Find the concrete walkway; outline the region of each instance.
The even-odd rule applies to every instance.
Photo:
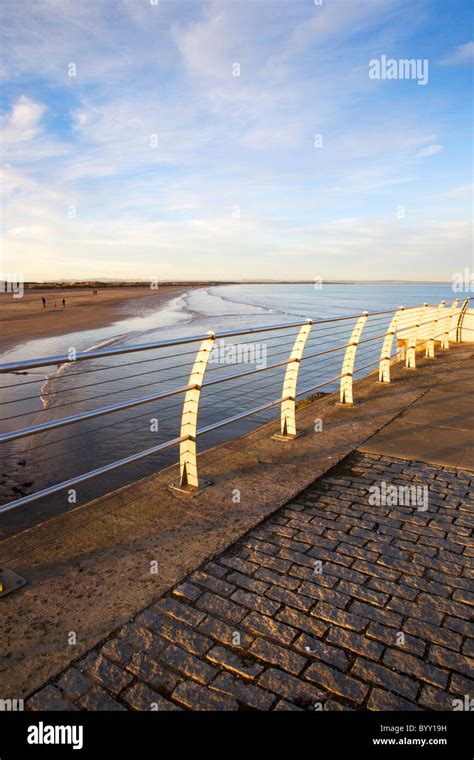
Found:
[[[447,376],[360,448],[363,452],[389,454],[399,458],[474,470],[474,363],[472,358],[456,369],[455,378]]]
[[[461,352],[433,390],[427,384],[399,418],[391,421],[361,447],[229,547],[206,562],[33,695],[26,705],[30,709],[238,710],[451,709],[473,691],[474,630],[472,626],[473,576],[474,477],[471,445],[467,432],[472,431],[474,406],[471,401],[473,357]],[[387,488],[396,489],[395,501],[385,498]]]

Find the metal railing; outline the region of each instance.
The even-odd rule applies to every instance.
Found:
[[[340,406],[352,406],[355,374],[377,369],[379,382],[389,383],[391,367],[394,362],[403,360],[407,369],[416,369],[416,353],[424,346],[426,358],[434,358],[436,343],[443,349],[449,348],[450,337],[460,341],[460,326],[471,299],[467,298],[461,305],[457,299],[448,307],[445,302],[325,319],[299,321],[205,334],[122,347],[113,347],[46,357],[0,365],[0,375],[21,374],[21,388],[45,382],[44,378],[23,380],[31,371],[46,367],[74,368],[73,374],[60,373],[46,382],[59,382],[123,367],[156,362],[167,362],[162,366],[113,379],[115,390],[85,398],[82,389],[111,384],[109,379],[43,392],[42,399],[48,401],[42,411],[56,414],[64,407],[114,394],[128,393],[143,387],[157,386],[159,391],[8,431],[0,434],[0,444],[14,447],[18,441],[144,406],[183,397],[181,410],[170,402],[171,419],[179,424],[178,434],[139,451],[9,501],[0,507],[0,513],[4,513],[116,470],[179,445],[179,480],[171,486],[184,493],[197,493],[202,486],[198,476],[197,444],[200,437],[251,417],[261,420],[265,412],[280,407],[280,432],[273,438],[289,441],[298,436],[296,421],[297,399],[338,384]],[[238,372],[220,374],[208,367],[210,363],[222,363],[212,357],[222,348],[241,350],[240,360],[228,363],[246,365],[244,353],[256,345],[240,338],[258,336],[265,336],[265,357],[270,346],[272,361]],[[104,361],[133,354],[146,354],[167,349],[172,352],[124,364],[104,366]],[[153,375],[151,382],[124,390],[120,384],[124,380]],[[255,386],[263,380],[265,401],[255,406]],[[226,402],[241,411],[215,420],[217,408],[227,411]],[[7,405],[34,402],[38,394],[0,402]],[[168,376],[175,369],[184,369],[183,360],[191,356],[192,366],[184,375]],[[216,402],[217,389],[207,400],[201,397],[222,384],[227,395]],[[0,419],[7,422],[32,414],[27,411]],[[71,400],[49,406],[49,397],[62,400],[61,392]],[[75,367],[100,361],[99,367],[77,371]],[[205,424],[198,427],[198,414],[204,410]],[[355,364],[360,353],[363,361],[362,367]],[[14,384],[0,386],[0,390],[14,388]],[[298,382],[302,374],[305,385],[301,388]],[[275,387],[280,388],[275,397],[271,395]],[[188,381],[170,385],[184,377]],[[44,449],[48,443],[38,445],[37,449]],[[279,369],[284,374],[276,380]],[[194,347],[185,353],[182,348]]]

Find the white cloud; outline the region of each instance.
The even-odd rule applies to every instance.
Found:
[[[449,55],[442,59],[442,63],[446,65],[455,65],[473,61],[474,59],[474,41],[470,41],[456,47]]]
[[[12,106],[10,113],[3,117],[1,127],[1,140],[3,144],[7,146],[13,143],[17,143],[31,140],[39,134],[41,128],[40,123],[46,108],[43,104],[34,101],[27,97],[22,95],[18,99]]]
[[[443,146],[438,144],[433,144],[423,148],[417,153],[417,157],[420,158],[427,157],[435,155],[439,153],[443,150]]]

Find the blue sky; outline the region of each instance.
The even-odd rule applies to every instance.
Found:
[[[472,201],[472,10],[465,0],[310,0],[3,0],[0,12],[3,27],[0,65],[3,196],[1,273],[23,273],[26,279],[106,277],[175,279],[330,278],[367,278],[451,280],[452,274],[473,267],[471,217]],[[391,59],[428,59],[429,83],[420,86],[415,79],[369,79],[369,61],[384,55]]]

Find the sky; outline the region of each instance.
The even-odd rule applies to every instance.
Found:
[[[266,279],[399,279],[451,281],[454,273],[474,268],[472,249],[472,29],[473,11],[468,0],[237,0],[2,0],[0,129],[3,197],[0,272],[31,280],[96,278],[233,280]],[[413,59],[426,66],[427,77],[397,78],[371,78],[370,69],[385,56],[387,60]]]

